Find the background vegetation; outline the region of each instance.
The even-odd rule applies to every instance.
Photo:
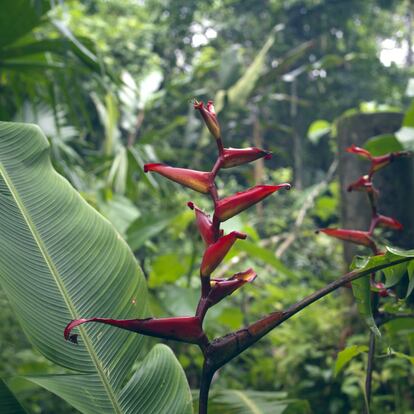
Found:
[[[38,123],[51,143],[54,166],[90,204],[111,221],[130,246],[144,272],[150,291],[150,307],[155,316],[190,315],[196,306],[199,284],[197,269],[202,246],[193,221],[193,213],[183,208],[189,199],[210,211],[211,207],[203,199],[160,178],[142,174],[144,162],[160,162],[207,171],[215,158],[215,146],[192,107],[193,98],[215,101],[226,145],[234,147],[259,146],[274,152],[265,171],[260,162],[226,173],[226,195],[256,183],[293,181],[295,190],[241,215],[228,226],[248,233],[250,240],[237,245],[220,272],[224,274],[254,267],[259,276],[254,284],[210,311],[206,322],[210,336],[222,335],[270,311],[281,309],[337,277],[346,269],[341,244],[313,233],[316,228],[337,225],[339,218],[339,188],[332,164],[336,157],[335,120],[348,110],[366,112],[406,110],[413,95],[412,3],[404,0],[266,0],[262,1],[218,0],[210,2],[151,0],[95,0],[52,2],[36,0],[5,0],[0,15],[0,120]],[[368,333],[351,302],[349,291],[341,291],[308,308],[219,372],[212,388],[269,391],[281,398],[305,400],[313,412],[362,413],[366,355],[363,351],[335,375],[334,367],[338,352],[351,345],[367,345]],[[387,338],[379,347],[373,386],[373,412],[414,413],[413,359],[397,357],[391,350],[414,356],[414,331],[412,319],[395,321],[386,326]],[[29,344],[21,330],[1,289],[0,378],[39,373],[54,373],[57,369]],[[31,413],[77,412],[52,394],[17,380],[12,388]],[[201,358],[198,348],[169,342],[186,372],[191,388],[198,389]],[[388,306],[407,306],[391,297]]]

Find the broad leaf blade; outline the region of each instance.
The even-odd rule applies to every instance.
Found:
[[[0,379],[0,412],[8,414],[25,414],[26,412],[13,394],[3,380]]]
[[[63,341],[63,329],[69,321],[80,317],[105,316],[120,318],[132,318],[148,316],[148,299],[143,275],[127,245],[108,222],[83,200],[67,181],[57,174],[51,165],[48,141],[36,126],[0,122],[0,251],[0,281],[23,328],[31,341],[47,358],[58,364],[73,370],[90,374],[86,376],[78,375],[79,380],[76,384],[67,380],[64,385],[68,394],[75,394],[82,387],[90,396],[89,403],[82,407],[83,413],[94,412],[95,406],[105,413],[124,413],[124,403],[120,401],[121,388],[134,362],[141,352],[144,337],[95,324],[80,328],[80,346]],[[170,398],[168,389],[151,394],[150,398],[154,401]],[[178,401],[182,392],[187,393],[182,388],[177,395]],[[178,364],[174,363],[175,370],[180,370]],[[138,396],[128,395],[134,401]]]
[[[209,402],[209,413],[214,414],[281,414],[290,409],[292,413],[301,414],[307,414],[311,412],[308,404],[305,400],[291,399],[286,399],[286,393],[276,392],[270,392],[246,390],[234,390],[228,389],[212,393]]]

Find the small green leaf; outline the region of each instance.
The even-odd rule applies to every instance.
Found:
[[[343,369],[346,364],[358,355],[364,352],[368,352],[368,346],[364,345],[352,345],[339,352],[336,360],[334,373],[336,377],[337,376],[339,372]]]
[[[407,269],[407,263],[400,263],[400,264],[393,266],[387,268],[383,270],[385,277],[386,282],[384,287],[388,288],[393,286],[397,284],[401,279],[405,273]]]
[[[404,149],[403,145],[400,143],[394,134],[382,134],[384,135],[379,135],[371,138],[365,143],[364,148],[368,150],[371,154],[375,156],[380,156],[392,152],[400,151]]]
[[[309,139],[312,143],[318,143],[321,137],[325,135],[331,131],[331,123],[325,120],[316,120],[310,125],[308,130],[307,135]]]

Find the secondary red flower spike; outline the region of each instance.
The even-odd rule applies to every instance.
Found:
[[[195,206],[193,202],[188,202],[187,204],[189,208],[195,211],[197,227],[198,227],[200,234],[207,246],[212,244],[216,242],[215,235],[212,222],[209,216],[201,210],[196,206]]]
[[[203,257],[200,269],[200,273],[201,277],[208,277],[214,271],[224,258],[237,239],[245,239],[247,236],[244,234],[234,231],[227,235],[220,237],[217,242],[209,246],[206,250]]]
[[[354,230],[342,229],[328,228],[318,230],[318,231],[332,237],[351,242],[355,244],[363,245],[369,247],[374,251],[376,251],[376,247],[374,242],[370,236],[370,233],[366,231]]]
[[[144,167],[144,172],[149,172],[147,171],[155,172],[169,179],[194,190],[203,193],[208,193],[210,189],[211,183],[211,174],[208,172],[198,171],[189,169],[179,168],[172,167],[164,164],[156,163],[146,164]]]
[[[219,200],[216,206],[215,212],[215,216],[222,222],[230,218],[267,197],[271,194],[281,189],[290,189],[291,185],[287,183],[284,183],[279,185],[259,185],[243,192],[236,193],[235,195]]]
[[[246,271],[235,274],[229,279],[211,279],[211,285],[212,287],[209,293],[208,298],[212,305],[213,305],[219,302],[225,297],[232,294],[232,293],[245,284],[253,282],[257,276],[256,272],[251,268]]]
[[[223,156],[224,160],[221,168],[229,168],[233,167],[254,161],[260,158],[270,159],[273,155],[269,152],[255,147],[251,147],[249,148],[238,149],[234,148],[224,148],[223,152]]]
[[[218,122],[213,103],[212,101],[208,101],[205,107],[203,102],[195,100],[194,103],[194,109],[198,110],[203,118],[206,125],[213,136],[217,139],[221,139],[221,133],[220,126]]]
[[[94,318],[73,320],[67,325],[64,331],[64,338],[72,342],[77,343],[77,334],[71,334],[71,331],[76,327],[84,323],[95,322],[114,326],[119,328],[154,337],[170,339],[192,343],[198,343],[204,339],[204,332],[202,331],[200,319],[197,317],[173,317],[171,318],[163,318],[157,319],[153,318],[139,319],[121,320],[105,318]]]

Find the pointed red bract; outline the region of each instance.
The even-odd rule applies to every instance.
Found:
[[[220,127],[217,118],[214,108],[213,102],[208,100],[206,108],[201,100],[199,103],[196,99],[194,105],[194,109],[198,110],[203,118],[206,125],[211,133],[216,139],[220,139],[221,135]]]
[[[64,331],[64,338],[72,342],[77,343],[78,334],[71,334],[72,329],[82,324],[93,322],[105,324],[142,334],[150,336],[192,343],[198,343],[204,335],[201,327],[201,323],[199,317],[173,317],[171,318],[166,318],[154,319],[156,318],[122,320],[103,318],[94,318],[73,320],[67,325]]]
[[[190,188],[196,191],[203,193],[208,193],[211,185],[211,174],[208,172],[199,171],[188,169],[171,167],[167,165],[163,164],[155,163],[150,164],[146,164],[144,167],[144,172],[149,172],[147,171],[155,172],[173,181]]]
[[[234,231],[227,235],[220,237],[217,242],[209,246],[206,250],[203,257],[200,269],[200,275],[203,277],[210,276],[213,271],[214,271],[224,258],[237,239],[245,239],[247,236],[244,234]]]
[[[317,230],[329,236],[337,238],[342,240],[351,242],[355,244],[363,245],[371,248],[376,251],[375,243],[370,236],[369,232],[357,230],[342,229],[328,228]]]
[[[385,227],[396,230],[401,230],[403,229],[403,225],[397,220],[391,217],[384,216],[382,215],[378,215],[376,219],[378,225],[382,226],[380,227]]]
[[[281,189],[290,189],[291,185],[287,183],[273,186],[269,185],[258,185],[246,191],[237,193],[235,195],[219,200],[216,206],[215,212],[215,216],[222,222],[232,217],[251,206],[257,203],[273,193]]]
[[[372,157],[371,153],[367,150],[363,148],[359,147],[354,144],[352,144],[351,147],[346,148],[346,151],[350,153],[354,153],[359,155],[363,157],[371,160],[372,158]]]
[[[212,288],[208,296],[209,301],[211,302],[211,306],[218,303],[225,297],[232,294],[236,290],[242,286],[246,283],[250,283],[254,281],[257,276],[254,270],[250,268],[246,271],[235,274],[229,279],[212,279],[211,284]]]
[[[198,227],[200,234],[207,246],[212,244],[216,242],[212,222],[209,216],[201,210],[191,202],[188,202],[187,204],[189,208],[195,211],[197,227]]]
[[[238,149],[234,148],[224,148],[223,153],[224,160],[221,168],[229,168],[233,167],[254,161],[260,158],[270,159],[272,155],[270,152],[254,147],[249,148]]]

